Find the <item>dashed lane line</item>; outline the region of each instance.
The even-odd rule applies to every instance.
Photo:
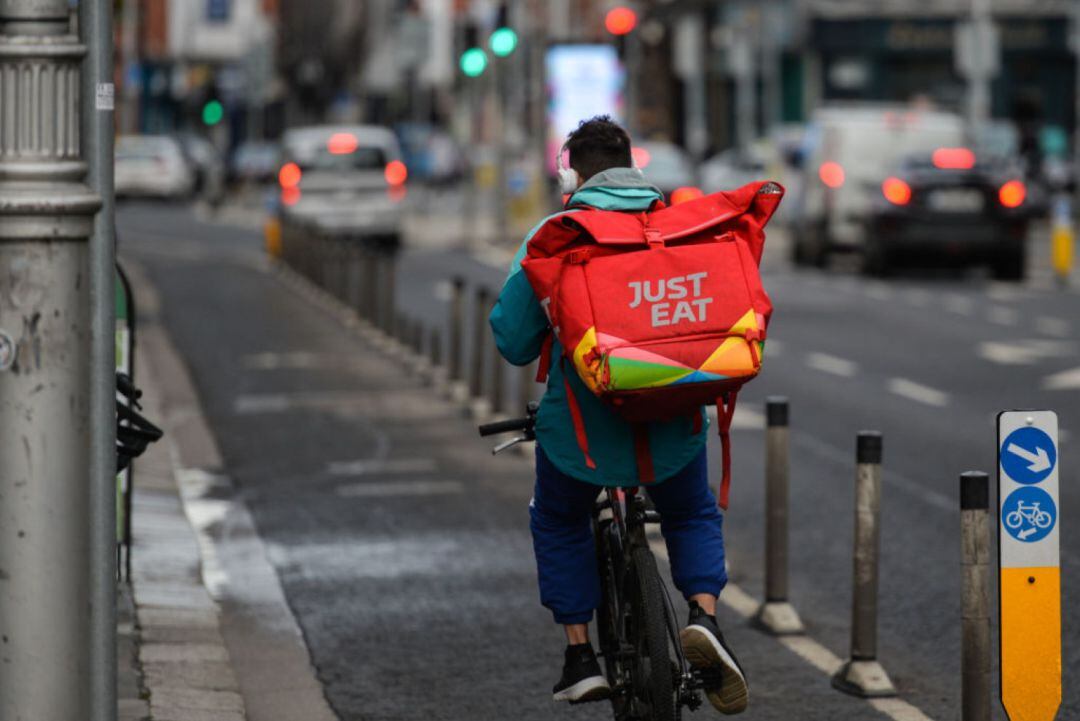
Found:
[[[356,483],[339,486],[334,491],[339,497],[354,498],[360,497],[367,498],[379,498],[409,496],[426,496],[459,494],[464,492],[464,486],[460,481],[446,480],[401,480],[397,481]]]
[[[958,315],[969,316],[974,312],[975,304],[974,299],[968,296],[954,294],[950,294],[944,297],[944,307],[947,311]]]
[[[842,666],[843,661],[824,645],[806,635],[774,637],[776,641],[823,674],[831,678]],[[895,721],[933,721],[918,708],[909,702],[897,698],[889,699],[868,699],[867,702],[876,710]],[[738,585],[729,581],[719,597],[719,601],[748,622],[756,613],[761,603]],[[667,563],[671,563],[666,548],[662,540],[652,538],[649,543],[653,552]]]
[[[1020,318],[1020,314],[1016,309],[1003,306],[991,306],[987,312],[987,319],[991,322],[1000,325],[1012,327],[1018,325]]]
[[[855,376],[858,370],[858,366],[855,362],[839,357],[824,353],[816,352],[812,352],[807,355],[806,360],[806,365],[810,368],[834,375],[849,378]]]
[[[1035,323],[1036,330],[1041,333],[1061,338],[1065,338],[1069,337],[1071,330],[1070,322],[1059,318],[1047,316],[1041,316],[1036,318]]]
[[[348,461],[331,462],[327,466],[327,474],[337,476],[358,476],[376,474],[411,473],[426,473],[435,471],[437,467],[435,460],[428,458],[403,458],[401,459],[367,459]]]
[[[905,378],[891,378],[888,384],[888,390],[897,395],[928,405],[936,407],[946,407],[949,403],[949,397],[947,393]]]

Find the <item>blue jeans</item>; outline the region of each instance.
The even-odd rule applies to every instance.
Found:
[[[530,525],[537,564],[541,601],[553,614],[558,624],[588,624],[600,602],[600,584],[591,525],[591,513],[600,490],[600,486],[574,479],[560,472],[537,445],[536,454],[536,485],[530,507]],[[723,517],[717,506],[716,498],[708,486],[706,454],[704,448],[700,455],[674,476],[649,487],[648,493],[661,516],[661,530],[667,546],[674,585],[687,598],[697,594],[719,595],[727,581],[722,530]]]

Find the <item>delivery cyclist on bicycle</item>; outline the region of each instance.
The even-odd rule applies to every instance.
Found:
[[[576,373],[553,362],[536,423],[536,484],[529,510],[542,604],[553,612],[555,622],[564,625],[568,642],[562,676],[554,688],[554,700],[578,702],[606,699],[611,692],[589,641],[588,624],[600,603],[600,584],[590,516],[601,485],[636,486],[640,484],[631,427],[588,390]],[[749,697],[745,676],[716,624],[716,600],[726,583],[721,514],[706,477],[706,421],[703,407],[701,424],[688,417],[649,424],[648,435],[656,483],[646,489],[661,517],[661,528],[669,554],[674,584],[690,603],[689,623],[680,636],[687,658],[699,668],[720,667],[721,685],[705,690],[712,705],[725,715],[744,711]],[[568,205],[607,210],[645,212],[663,196],[633,165],[629,134],[605,115],[582,122],[566,141],[570,168],[578,177]],[[549,322],[520,265],[534,228],[519,251],[490,318],[499,352],[511,363],[524,366],[538,357],[550,332]],[[572,392],[589,432],[589,452],[596,463],[587,466],[576,438],[567,391]],[[557,346],[549,357],[560,357]]]

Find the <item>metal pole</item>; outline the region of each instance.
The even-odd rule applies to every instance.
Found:
[[[506,164],[508,155],[507,148],[507,104],[505,86],[506,71],[503,66],[512,60],[508,58],[496,58],[493,63],[492,83],[494,87],[495,123],[494,127],[496,152],[495,169],[495,227],[495,244],[505,243],[509,238],[508,219],[508,204]]]
[[[90,383],[90,483],[89,524],[90,660],[90,721],[116,721],[117,710],[116,585],[117,571],[116,540],[116,461],[115,457],[116,379],[116,265],[113,172],[114,105],[113,70],[113,19],[111,2],[79,2],[80,32],[88,51],[83,61],[81,134],[85,141],[88,186],[101,198],[102,206],[95,218],[89,249],[89,280],[91,319]],[[98,87],[102,100],[98,103]]]
[[[489,292],[486,287],[481,286],[476,289],[474,308],[473,341],[472,346],[469,389],[471,397],[475,399],[481,398],[483,393],[483,361],[485,345],[488,307]]]
[[[970,471],[960,475],[961,557],[963,585],[962,594],[962,721],[988,721],[991,717],[991,679],[990,574],[988,567],[990,556],[989,481],[987,473]]]
[[[91,421],[91,279],[88,242],[100,200],[83,182],[87,168],[80,149],[79,67],[87,50],[72,33],[68,0],[0,0],[0,126],[11,130],[0,134],[0,288],[5,289],[0,311],[0,526],[0,632],[4,657],[0,667],[0,719],[86,719],[91,699],[91,640],[90,561],[112,570],[106,582],[115,583],[115,525],[106,525],[91,506],[91,441],[99,437]],[[93,529],[93,541],[108,543],[106,554],[88,552],[91,518],[105,527]],[[115,475],[110,482],[109,501],[115,504]],[[107,658],[107,648],[98,648],[94,658]]]
[[[850,694],[863,697],[895,696],[895,690],[890,679],[876,659],[879,531],[882,465],[882,435],[875,431],[862,431],[858,433],[856,457],[857,463],[856,486],[851,653],[850,659],[832,678],[833,687]]]
[[[121,131],[130,135],[138,132],[138,110],[139,94],[130,82],[129,70],[135,67],[138,57],[139,0],[123,0],[122,7],[121,38],[122,72]],[[91,0],[80,1],[80,17],[88,12],[84,6],[97,4]],[[111,6],[109,9],[111,18]]]
[[[429,352],[430,362],[433,369],[438,368],[442,362],[442,346],[441,333],[437,327],[433,327],[430,332],[429,341]]]
[[[388,336],[395,337],[395,275],[396,267],[395,256],[390,252],[383,252],[380,265],[382,266],[381,281],[382,328]]]
[[[462,357],[463,346],[464,298],[464,279],[460,277],[454,277],[452,284],[453,291],[451,302],[448,357],[449,377],[451,382],[464,380]]]
[[[789,454],[789,401],[783,397],[771,397],[766,400],[766,415],[767,419],[765,473],[766,477],[766,580],[765,601],[759,609],[755,621],[759,626],[775,635],[802,633],[805,629],[797,613],[788,601],[788,524],[790,459]]]

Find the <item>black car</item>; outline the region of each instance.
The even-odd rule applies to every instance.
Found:
[[[1031,216],[1027,186],[1017,165],[1004,159],[981,159],[968,148],[939,148],[931,154],[907,157],[883,183],[868,218],[863,267],[868,274],[883,275],[901,265],[989,265],[995,278],[1002,280],[1021,280],[1025,270],[1025,241]]]

